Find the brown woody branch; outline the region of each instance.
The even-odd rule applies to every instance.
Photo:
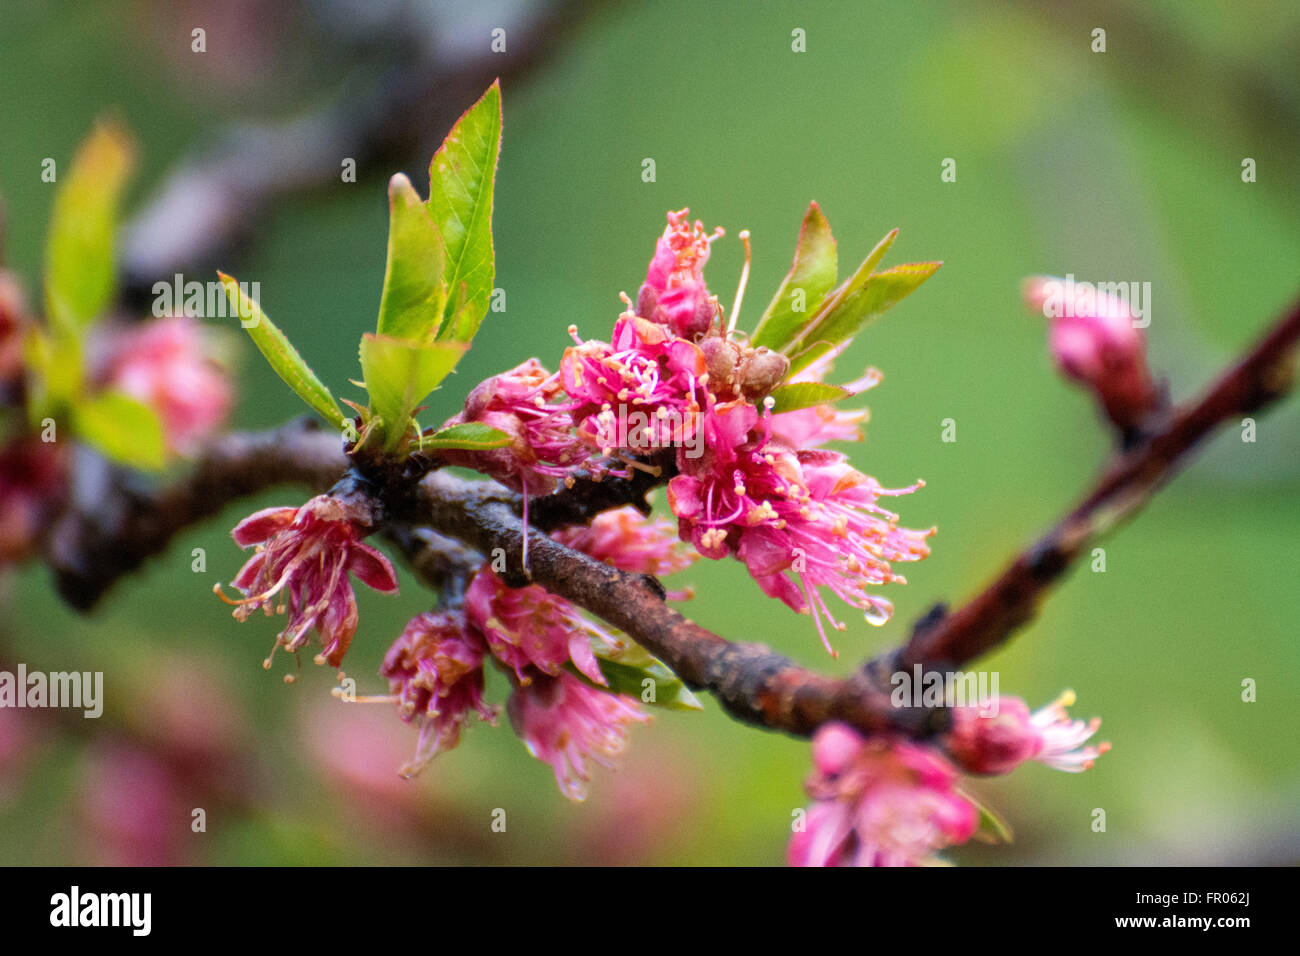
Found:
[[[161,487],[142,486],[139,475],[110,467],[86,449],[75,469],[77,486],[70,502],[48,538],[45,559],[55,574],[57,588],[66,601],[79,610],[89,610],[115,581],[165,549],[180,531],[219,512],[228,503],[280,484],[300,484],[322,492],[331,486],[348,467],[340,434],[317,425],[313,419],[299,419],[262,433],[231,433],[215,441],[182,478]]]
[[[869,662],[848,678],[836,679],[805,669],[760,644],[730,642],[690,621],[666,604],[662,586],[653,577],[624,573],[553,541],[542,532],[589,520],[603,510],[630,503],[646,511],[645,494],[672,475],[672,461],[658,462],[658,473],[636,471],[630,479],[577,479],[570,488],[531,502],[528,575],[518,564],[524,530],[519,496],[492,482],[468,482],[435,470],[413,486],[408,479],[387,485],[362,478],[356,485],[380,497],[385,518],[381,530],[408,558],[422,578],[453,601],[479,558],[445,539],[452,538],[483,556],[501,548],[507,559],[506,581],[516,586],[535,581],[618,627],[666,663],[691,687],[711,690],[729,712],[743,721],[804,736],[828,721],[841,720],[869,733],[887,729],[921,737],[946,727],[946,712],[893,707],[888,694],[889,675],[901,667],[959,665],[997,646],[1032,617],[1040,601],[1089,543],[1140,508],[1217,426],[1264,408],[1289,390],[1300,327],[1299,304],[1199,398],[1163,413],[1103,474],[1082,502],[969,603],[951,614],[933,613],[918,624],[907,646]],[[77,607],[88,607],[116,578],[163,548],[174,534],[240,496],[288,481],[322,489],[332,486],[347,464],[336,435],[300,422],[263,435],[231,435],[215,446],[184,481],[145,495],[118,484],[113,489],[125,499],[108,521],[82,506],[69,510],[53,537],[49,553],[65,597]]]

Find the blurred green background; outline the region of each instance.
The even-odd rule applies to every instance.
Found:
[[[786,268],[807,201],[820,201],[838,237],[842,271],[895,225],[903,231],[887,262],[942,258],[940,274],[858,340],[838,369],[845,378],[869,363],[885,372],[855,464],[887,484],[928,483],[899,505],[906,525],[938,528],[932,555],[889,592],[897,616],[879,630],[848,614],[836,662],[823,653],[811,622],[764,598],[738,564],[703,562],[670,583],[697,588],[689,615],[723,634],[765,642],[809,665],[839,673],[904,636],[927,607],[969,596],[1086,487],[1108,447],[1087,397],[1058,381],[1046,358],[1044,326],[1019,304],[1020,278],[1037,273],[1152,282],[1151,361],[1183,398],[1251,339],[1297,293],[1300,7],[1286,3],[1095,2],[1091,3],[621,3],[582,8],[536,69],[504,86],[505,130],[495,213],[498,284],[508,292],[507,312],[491,315],[453,384],[434,396],[433,413],[451,414],[474,381],[535,354],[554,368],[570,325],[602,338],[620,309],[619,290],[635,293],[669,208],[727,228],[708,268],[711,287],[729,304],[742,259],[735,232],[751,229],[755,258],[743,326],[752,326]],[[386,706],[347,708],[328,697],[333,675],[308,665],[291,687],[259,666],[275,634],[270,620],[237,625],[210,591],[242,563],[227,530],[254,508],[303,500],[288,488],[240,505],[188,534],[85,618],[60,605],[42,568],[24,568],[8,583],[0,653],[33,669],[105,671],[107,713],[97,722],[0,713],[12,745],[0,772],[0,862],[423,863],[779,864],[810,761],[806,743],[738,726],[707,698],[705,714],[662,713],[635,730],[621,771],[598,773],[586,804],[570,805],[506,726],[478,726],[413,784],[395,776],[416,738]],[[1029,628],[982,666],[999,671],[1001,690],[1037,706],[1072,686],[1079,716],[1100,715],[1113,751],[1082,777],[1030,765],[1008,778],[973,784],[1016,829],[1012,846],[968,846],[950,855],[962,864],[1300,861],[1299,666],[1300,416],[1294,399],[1260,421],[1253,445],[1230,428],[1136,520],[1106,541],[1106,573],[1076,568]],[[233,119],[286,117],[334,92],[338,73],[308,33],[215,14],[210,3],[6,3],[0,16],[0,173],[6,262],[36,288],[52,190],[38,178],[43,156],[65,163],[98,114],[114,109],[140,138],[143,163],[131,195],[142,200],[174,161]],[[374,321],[385,259],[387,167],[361,165],[358,183],[338,183],[270,210],[229,269],[261,284],[262,304],[339,394],[356,375],[355,340]],[[400,598],[359,591],[362,625],[346,665],[364,692],[383,689],[376,670],[388,645],[430,598],[404,570]],[[302,409],[244,341],[239,426],[269,426]],[[190,28],[209,23],[207,60],[189,53]],[[424,192],[427,154],[400,166]],[[158,749],[194,772],[157,775]],[[488,46],[487,30],[467,22],[460,41]],[[191,833],[191,808],[207,809],[207,832]],[[1258,702],[1241,702],[1242,679],[1258,681]],[[1257,161],[1258,182],[1242,183],[1242,158]],[[940,162],[956,159],[957,182],[940,182]],[[1106,53],[1090,52],[1093,28],[1106,29]],[[206,573],[191,571],[192,548],[206,548]],[[957,442],[940,442],[944,418],[957,421]],[[493,809],[507,810],[506,833],[490,830]],[[1107,832],[1092,832],[1092,809],[1106,809]],[[655,159],[657,182],[642,182],[642,159]],[[792,52],[793,29],[806,30],[807,52]]]

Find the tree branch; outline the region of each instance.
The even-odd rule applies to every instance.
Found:
[[[161,487],[142,485],[139,475],[111,467],[88,451],[77,463],[73,496],[46,543],[46,560],[54,572],[59,593],[77,610],[89,610],[118,578],[138,568],[146,559],[163,551],[178,532],[219,512],[227,503],[280,484],[302,484],[319,491],[327,490],[348,467],[340,435],[304,417],[267,432],[229,434],[217,439],[184,477]]]

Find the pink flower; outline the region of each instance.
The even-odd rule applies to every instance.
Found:
[[[16,438],[0,450],[0,549],[0,565],[21,560],[31,553],[64,491],[66,475],[65,455],[62,445],[56,442],[43,442],[36,435]]]
[[[649,720],[632,698],[591,687],[570,673],[562,672],[556,677],[539,677],[525,686],[517,687],[508,702],[508,712],[512,725],[533,756],[552,765],[561,792],[570,800],[585,799],[591,761],[610,768],[626,746],[627,724]]]
[[[615,324],[611,344],[588,340],[566,350],[561,363],[561,377],[581,438],[607,456],[619,450],[642,455],[646,450],[690,443],[698,426],[699,413],[706,399],[703,382],[708,367],[699,347],[640,317],[624,315]],[[625,419],[620,430],[619,415]]]
[[[907,741],[884,738],[864,739],[845,725],[829,724],[818,730],[813,742],[815,770],[806,785],[814,800],[800,830],[795,832],[788,847],[788,863],[799,866],[897,866],[942,863],[937,854],[945,847],[965,842],[977,831],[979,816],[978,807],[957,789],[958,773],[936,750]]]
[[[528,496],[547,493],[555,489],[560,481],[585,463],[590,453],[573,435],[573,420],[567,407],[553,404],[561,390],[558,376],[549,373],[533,357],[509,371],[485,380],[472,390],[466,400],[463,411],[446,422],[448,426],[468,422],[480,422],[501,431],[512,437],[511,445],[483,451],[449,451],[442,454],[450,463],[475,469]]]
[[[23,367],[23,341],[26,327],[28,323],[25,297],[22,288],[13,273],[0,269],[0,403],[7,403],[6,393],[15,382],[21,378]]]
[[[692,339],[707,332],[720,311],[716,298],[710,295],[703,279],[703,269],[709,257],[711,242],[724,234],[720,227],[711,235],[706,235],[701,222],[690,223],[687,217],[688,209],[668,213],[668,226],[660,239],[638,296],[637,314],[645,319],[668,326],[677,335],[687,339]]]
[[[906,580],[891,568],[891,562],[917,561],[930,553],[925,540],[931,533],[898,528],[898,516],[877,504],[880,497],[910,493],[921,485],[889,491],[848,464],[844,455],[824,450],[791,451],[767,439],[753,405],[737,401],[717,406],[706,420],[707,454],[697,461],[678,459],[683,472],[668,483],[668,503],[679,520],[680,534],[706,556],[717,559],[732,553],[741,559],[766,594],[780,599],[795,611],[812,614],[824,644],[833,655],[820,619],[824,614],[835,629],[845,626],[835,620],[818,589],[824,586],[848,604],[863,611],[868,622],[880,625],[892,615],[892,603],[866,590],[873,586]]]
[[[1074,283],[1050,277],[1033,277],[1024,283],[1023,297],[1031,309],[1041,310],[1051,318],[1050,347],[1053,358],[1064,375],[1089,387],[1096,395],[1112,422],[1122,428],[1132,428],[1158,404],[1159,397],[1147,366],[1144,334],[1134,325],[1132,307],[1114,295],[1099,292],[1089,283]]]
[[[1084,746],[1100,727],[1099,717],[1087,722],[1070,719],[1066,709],[1075,703],[1075,694],[1068,690],[1053,702],[1031,714],[1025,702],[1017,698],[999,697],[995,716],[981,716],[982,706],[970,706],[953,709],[953,726],[947,738],[947,752],[968,772],[984,774],[1005,774],[1029,759],[1066,772],[1080,772],[1091,768],[1096,758],[1110,749],[1109,743]]]
[[[237,544],[244,548],[256,545],[256,552],[240,571],[232,584],[246,596],[237,602],[224,597],[217,586],[218,595],[235,606],[234,616],[242,621],[259,608],[267,614],[288,612],[288,624],[277,637],[277,644],[294,653],[307,644],[308,630],[314,627],[325,649],[315,660],[338,667],[357,629],[357,606],[348,573],[377,591],[396,592],[398,585],[393,567],[383,554],[360,540],[366,524],[350,505],[328,495],[317,496],[299,508],[271,508],[259,511],[240,522],[231,532]],[[270,668],[270,656],[263,665]]]
[[[142,323],[117,334],[112,343],[101,378],[105,385],[118,389],[154,409],[160,416],[168,449],[177,454],[192,454],[226,417],[232,402],[232,391],[227,375],[213,359],[199,322],[187,316],[175,316]]]
[[[520,683],[529,683],[536,671],[552,676],[558,675],[569,662],[594,683],[605,684],[591,645],[593,638],[613,647],[619,643],[615,637],[596,622],[586,617],[571,603],[538,585],[515,589],[508,587],[486,563],[476,575],[465,596],[466,620],[482,634],[493,656],[512,671]]]
[[[417,750],[414,759],[402,768],[403,775],[412,776],[424,767],[438,752],[455,748],[474,711],[483,720],[495,720],[495,710],[483,702],[484,681],[483,662],[486,650],[482,637],[467,626],[463,610],[427,612],[412,619],[386,655],[380,672],[389,680],[391,692],[396,695],[400,715],[404,721],[417,723],[419,727]]]
[[[682,570],[693,562],[694,556],[683,549],[678,540],[675,527],[663,518],[645,518],[633,507],[628,506],[599,514],[589,525],[564,528],[552,534],[554,539],[599,561],[607,563],[627,572],[662,576]]]

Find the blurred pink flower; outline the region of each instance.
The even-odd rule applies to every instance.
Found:
[[[64,491],[66,466],[63,446],[56,442],[43,442],[38,436],[18,437],[0,449],[0,519],[0,566],[23,559],[35,547]]]
[[[632,698],[592,687],[570,673],[562,672],[556,677],[538,676],[529,683],[514,690],[508,703],[508,713],[513,727],[534,757],[552,765],[561,792],[571,800],[579,801],[585,798],[590,775],[590,761],[611,768],[626,746],[627,725],[633,722],[648,722],[649,718]]]
[[[226,372],[215,362],[202,325],[189,316],[173,316],[140,323],[117,333],[111,343],[101,379],[106,386],[118,389],[154,409],[161,419],[168,448],[175,453],[185,455],[194,453],[205,439],[223,422],[232,404],[232,387]]]
[[[182,848],[182,840],[191,833],[191,808],[183,806],[174,777],[166,764],[147,751],[126,744],[108,743],[95,747],[85,768],[86,782],[83,788],[82,809],[95,864],[111,866],[167,866],[182,863],[187,855]]]
[[[902,866],[941,863],[938,852],[950,845],[963,843],[976,833],[979,817],[978,807],[957,789],[958,771],[934,749],[908,741],[882,737],[865,739],[843,724],[824,725],[813,738],[814,772],[806,785],[814,800],[800,829],[794,833],[788,848],[788,863],[798,866]]]
[[[1110,749],[1109,742],[1084,746],[1100,727],[1099,717],[1090,721],[1072,720],[1065,709],[1074,704],[1075,694],[1067,690],[1054,701],[1032,714],[1023,700],[1012,697],[998,697],[995,716],[981,716],[981,712],[992,708],[979,705],[953,708],[953,727],[948,735],[945,749],[962,768],[971,773],[1004,775],[1027,760],[1035,760],[1062,771],[1079,772],[1091,768],[1096,758]]]
[[[1027,279],[1023,287],[1023,297],[1031,309],[1047,313],[1051,319],[1050,348],[1053,359],[1064,375],[1092,389],[1111,421],[1121,428],[1133,428],[1158,404],[1159,396],[1148,369],[1145,351],[1145,335],[1134,324],[1131,306],[1115,296],[1097,291],[1091,284],[1040,276]]]

